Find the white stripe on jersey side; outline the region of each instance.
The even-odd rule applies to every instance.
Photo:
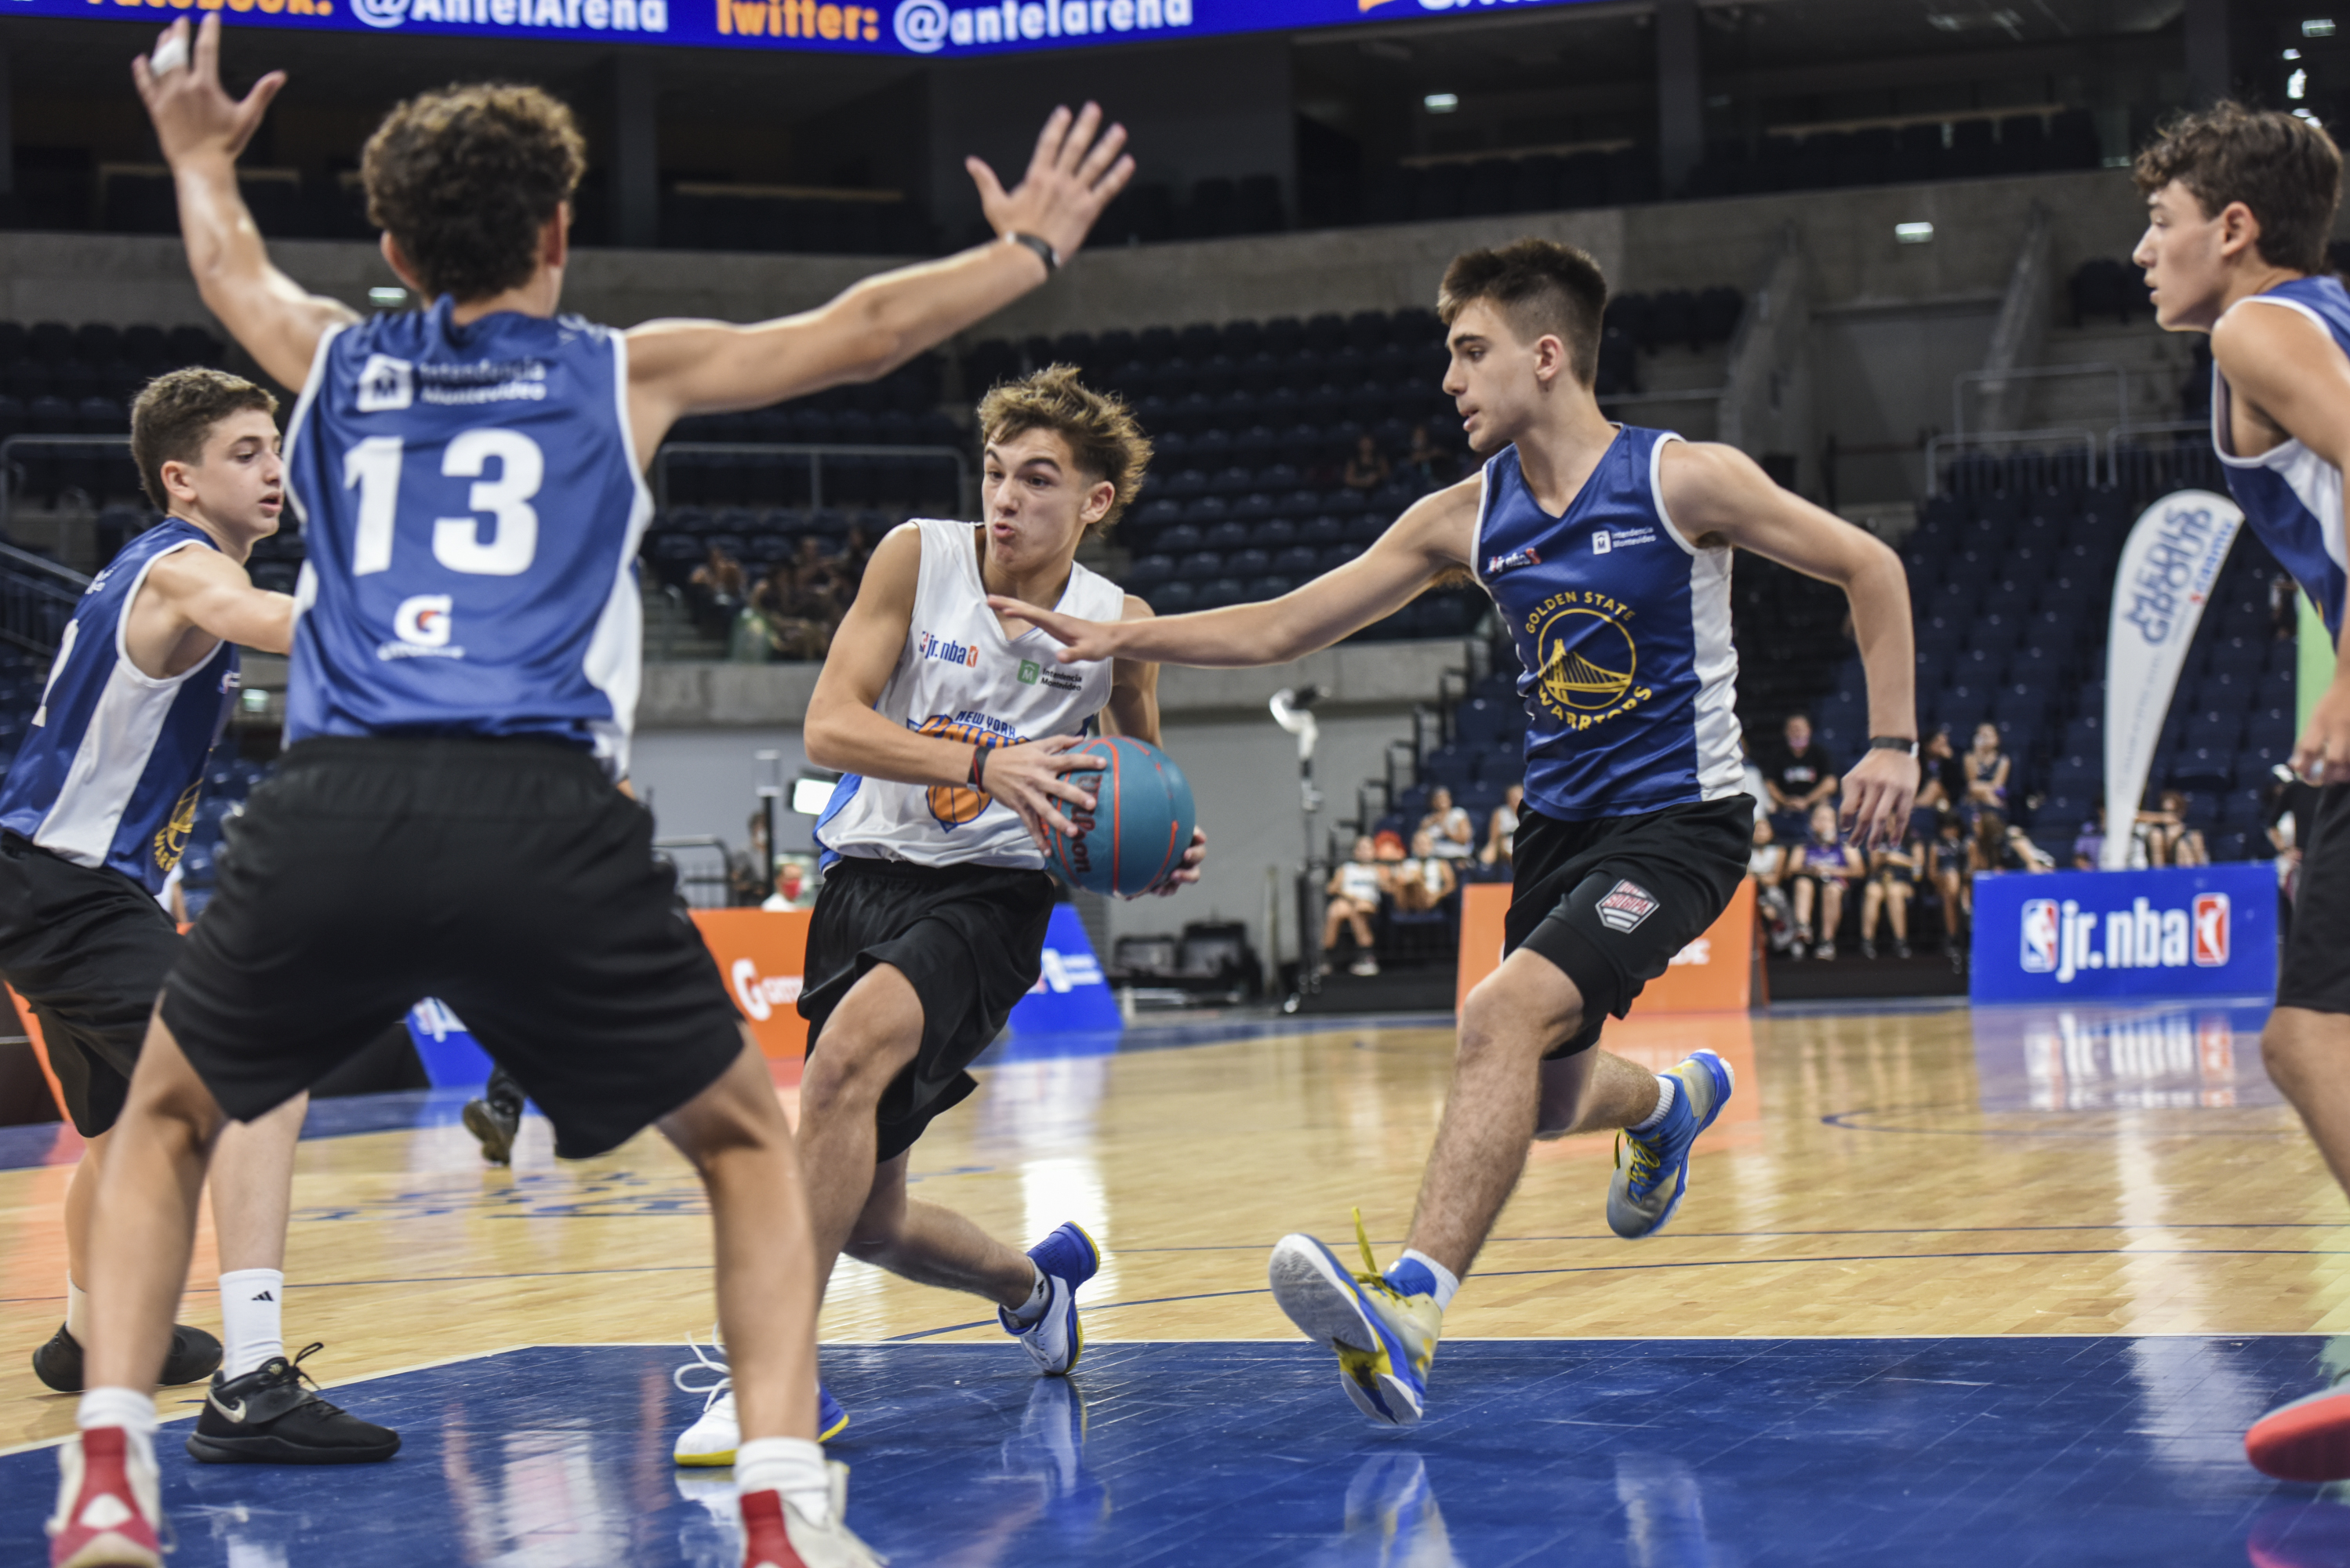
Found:
[[[2289,440],[2263,453],[2249,458],[2234,455],[2229,439],[2232,390],[2214,363],[2213,442],[2216,453],[2226,466],[2243,469],[2266,469],[2278,474],[2318,524],[2321,540],[2328,556],[2337,567],[2350,573],[2350,556],[2345,556],[2342,472],[2296,438]],[[2296,311],[2315,323],[2333,343],[2332,330],[2321,315],[2302,301],[2266,296],[2252,296],[2238,305],[2259,303]]]
[[[34,844],[76,864],[95,867],[106,866],[120,824],[152,757],[153,751],[183,684],[210,663],[211,654],[177,677],[155,678],[140,671],[128,655],[126,640],[128,617],[154,566],[176,551],[199,546],[199,540],[183,540],[160,550],[140,566],[116,614],[113,664],[52,807],[33,836]]]
[[[307,424],[307,417],[323,385],[331,346],[349,324],[335,324],[323,330],[306,380],[288,421],[281,456],[281,468],[289,476],[293,473],[297,449]],[[309,522],[298,486],[289,481],[284,487],[306,542],[305,558],[297,573],[293,630],[298,633],[300,619],[317,601],[317,576],[308,557],[307,536]]]
[[[632,482],[631,512],[612,588],[583,658],[583,676],[611,703],[612,720],[594,726],[597,755],[615,779],[628,776],[634,721],[641,687],[642,615],[634,562],[653,512],[653,498],[638,461],[629,413],[629,361],[624,333],[609,328],[613,348],[615,413],[623,458]]]
[[[1498,454],[1480,466],[1478,477],[1479,492],[1477,517],[1472,532],[1472,542],[1469,565],[1473,576],[1491,596],[1492,587],[1485,571],[1484,535],[1495,493],[1492,482],[1492,470],[1500,458]]]
[[[1661,432],[1651,449],[1648,479],[1652,508],[1670,536],[1690,559],[1690,610],[1693,639],[1692,669],[1700,682],[1693,729],[1697,779],[1703,799],[1712,801],[1745,793],[1744,763],[1734,701],[1738,659],[1731,637],[1731,583],[1733,551],[1728,548],[1700,548],[1672,523],[1661,490],[1661,464],[1667,446],[1685,440],[1676,432]]]

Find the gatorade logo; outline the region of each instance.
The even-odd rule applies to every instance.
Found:
[[[748,957],[735,960],[729,974],[733,993],[744,1014],[754,1022],[766,1022],[777,1008],[795,1004],[801,993],[804,981],[802,975],[762,977],[755,963]]]

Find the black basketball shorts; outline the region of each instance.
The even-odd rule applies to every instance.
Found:
[[[219,860],[217,891],[167,982],[161,1012],[182,1048],[229,1116],[250,1120],[314,1084],[430,996],[444,1001],[551,1120],[559,1156],[580,1158],[607,1151],[696,1096],[726,1071],[745,1047],[738,1017],[713,961],[676,895],[673,870],[652,856],[650,814],[619,792],[584,750],[548,741],[435,738],[312,739],[296,744],[236,820]]]
[[[1504,957],[1523,946],[1550,961],[1572,980],[1584,999],[1585,1028],[1548,1054],[1553,1059],[1578,1054],[1596,1043],[1606,1016],[1622,1017],[1648,982],[1664,973],[1673,956],[1706,931],[1723,912],[1747,870],[1755,803],[1743,794],[1726,799],[1680,805],[1641,815],[1567,822],[1523,807],[1515,848],[1513,898],[1505,920]]]
[[[811,919],[799,1011],[808,1023],[807,1052],[812,1058],[820,1049],[825,1025],[848,991],[876,964],[888,964],[903,973],[923,1007],[923,1033],[916,1057],[886,1088],[877,1110],[877,1165],[910,1149],[932,1119],[970,1096],[978,1085],[966,1070],[1001,1032],[1014,1005],[1036,984],[1055,893],[1054,879],[1044,871],[965,865],[936,867],[845,856],[830,867]]]
[[[2293,913],[2279,982],[2276,1005],[2350,1015],[2350,784],[2327,785],[2321,791],[2308,845],[2304,847]]]
[[[113,868],[86,867],[63,859],[11,833],[0,835],[0,975],[31,1005],[73,1125],[85,1137],[108,1132],[118,1119],[161,987],[183,946],[173,921],[145,888]]]

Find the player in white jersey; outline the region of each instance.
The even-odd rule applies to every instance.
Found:
[[[816,1432],[815,1275],[795,1146],[765,1064],[652,853],[649,814],[618,793],[640,677],[633,556],[652,508],[642,469],[679,418],[761,405],[886,372],[1045,282],[1133,171],[1096,108],[1050,116],[1024,180],[1009,192],[974,160],[983,211],[1000,237],[952,257],[868,280],[816,311],[756,325],[663,320],[622,332],[557,314],[586,143],[569,109],[539,88],[489,83],[429,91],[396,107],[369,140],[360,172],[390,265],[431,307],[367,319],[276,269],[240,195],[234,163],[285,78],[265,75],[241,103],[220,86],[218,13],[172,25],[132,72],[173,173],[191,268],[206,304],[269,376],[306,389],[292,421],[286,479],[309,545],[289,679],[287,757],[245,811],[234,856],[148,1030],[100,1198],[110,1221],[94,1251],[93,1331],[78,1440],[62,1447],[51,1568],[161,1567],[161,1525],[151,1385],[193,1241],[194,1196],[224,1120],[262,1116],[332,1069],[346,1025],[389,1026],[425,994],[446,999],[542,1106],[563,1155],[598,1154],[655,1122],[694,1165],[711,1198],[719,1316],[733,1357],[745,1437],[736,1467],[747,1568],[848,1568],[876,1560],[847,1529]]]
[[[977,1087],[967,1071],[1037,978],[1055,883],[1045,868],[1045,826],[1074,832],[1062,806],[1092,807],[1088,793],[1062,771],[1103,766],[1098,759],[1064,757],[1098,716],[1112,732],[1157,743],[1156,667],[1129,659],[1070,668],[1055,659],[1060,645],[1024,618],[990,610],[989,594],[1016,594],[1094,621],[1147,618],[1149,606],[1074,561],[1080,541],[1118,516],[1138,490],[1150,450],[1123,402],[1084,388],[1073,369],[1056,367],[993,389],[982,402],[983,524],[927,520],[903,524],[878,546],[809,702],[805,734],[810,761],[846,771],[816,829],[827,868],[808,937],[801,1012],[809,1028],[798,1133],[818,1254],[827,1274],[839,1252],[919,1282],[983,1296],[1046,1374],[1066,1374],[1083,1351],[1075,1293],[1099,1267],[1097,1243],[1076,1223],[1063,1225],[1024,1255],[951,1210],[907,1195],[909,1151],[931,1121]],[[734,1410],[721,1397],[676,1444],[681,1464],[724,1464],[735,1443]],[[1200,834],[1160,892],[1197,879],[1205,834]]]
[[[26,744],[0,789],[0,974],[28,1003],[75,1127],[88,1141],[65,1198],[68,1266],[67,1322],[32,1357],[36,1375],[53,1390],[81,1392],[90,1308],[85,1292],[94,1233],[113,1220],[96,1199],[151,1012],[183,941],[155,897],[178,861],[193,821],[206,760],[238,695],[238,643],[279,654],[287,649],[295,606],[290,597],[255,588],[243,565],[256,542],[276,532],[284,493],[275,398],[248,380],[218,370],[187,369],[156,379],[133,402],[130,442],[149,499],[168,516],[128,544],[91,584],[66,630]],[[195,1328],[176,1327],[161,1382],[191,1383],[218,1370],[217,1386],[249,1391],[301,1385],[284,1352],[280,1317],[290,1176],[307,1096],[225,1135],[212,1182],[226,1348]],[[399,1438],[305,1396],[271,1417],[229,1432],[200,1421],[191,1455],[213,1462],[360,1462],[390,1458]]]

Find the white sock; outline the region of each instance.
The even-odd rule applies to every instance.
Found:
[[[1408,1249],[1402,1255],[1403,1261],[1416,1262],[1429,1272],[1434,1282],[1433,1297],[1440,1311],[1448,1309],[1461,1282],[1450,1270],[1429,1255],[1416,1249]]]
[[[1050,1302],[1050,1286],[1048,1279],[1031,1259],[1035,1276],[1031,1294],[1024,1305],[1011,1311],[1012,1321],[1024,1327],[1032,1325],[1042,1318]]]
[[[281,1308],[285,1286],[282,1270],[249,1269],[221,1273],[219,1282],[224,1340],[222,1376],[226,1381],[257,1370],[272,1358],[284,1356]]]
[[[743,1441],[738,1447],[733,1469],[739,1491],[744,1495],[762,1490],[776,1490],[806,1518],[820,1524],[832,1517],[828,1477],[821,1446],[811,1440],[788,1438],[768,1438]]]
[[[86,1293],[68,1275],[66,1324],[68,1331],[78,1343],[87,1346],[88,1332],[88,1300]]]
[[[152,1462],[152,1438],[158,1426],[158,1416],[151,1394],[124,1386],[93,1387],[82,1394],[77,1411],[77,1427],[83,1430],[104,1428],[120,1428],[129,1432],[131,1448]]]
[[[1632,1126],[1628,1130],[1636,1132],[1648,1132],[1659,1127],[1673,1108],[1679,1091],[1678,1081],[1669,1075],[1657,1075],[1659,1088],[1659,1097],[1655,1109],[1648,1117]]]

